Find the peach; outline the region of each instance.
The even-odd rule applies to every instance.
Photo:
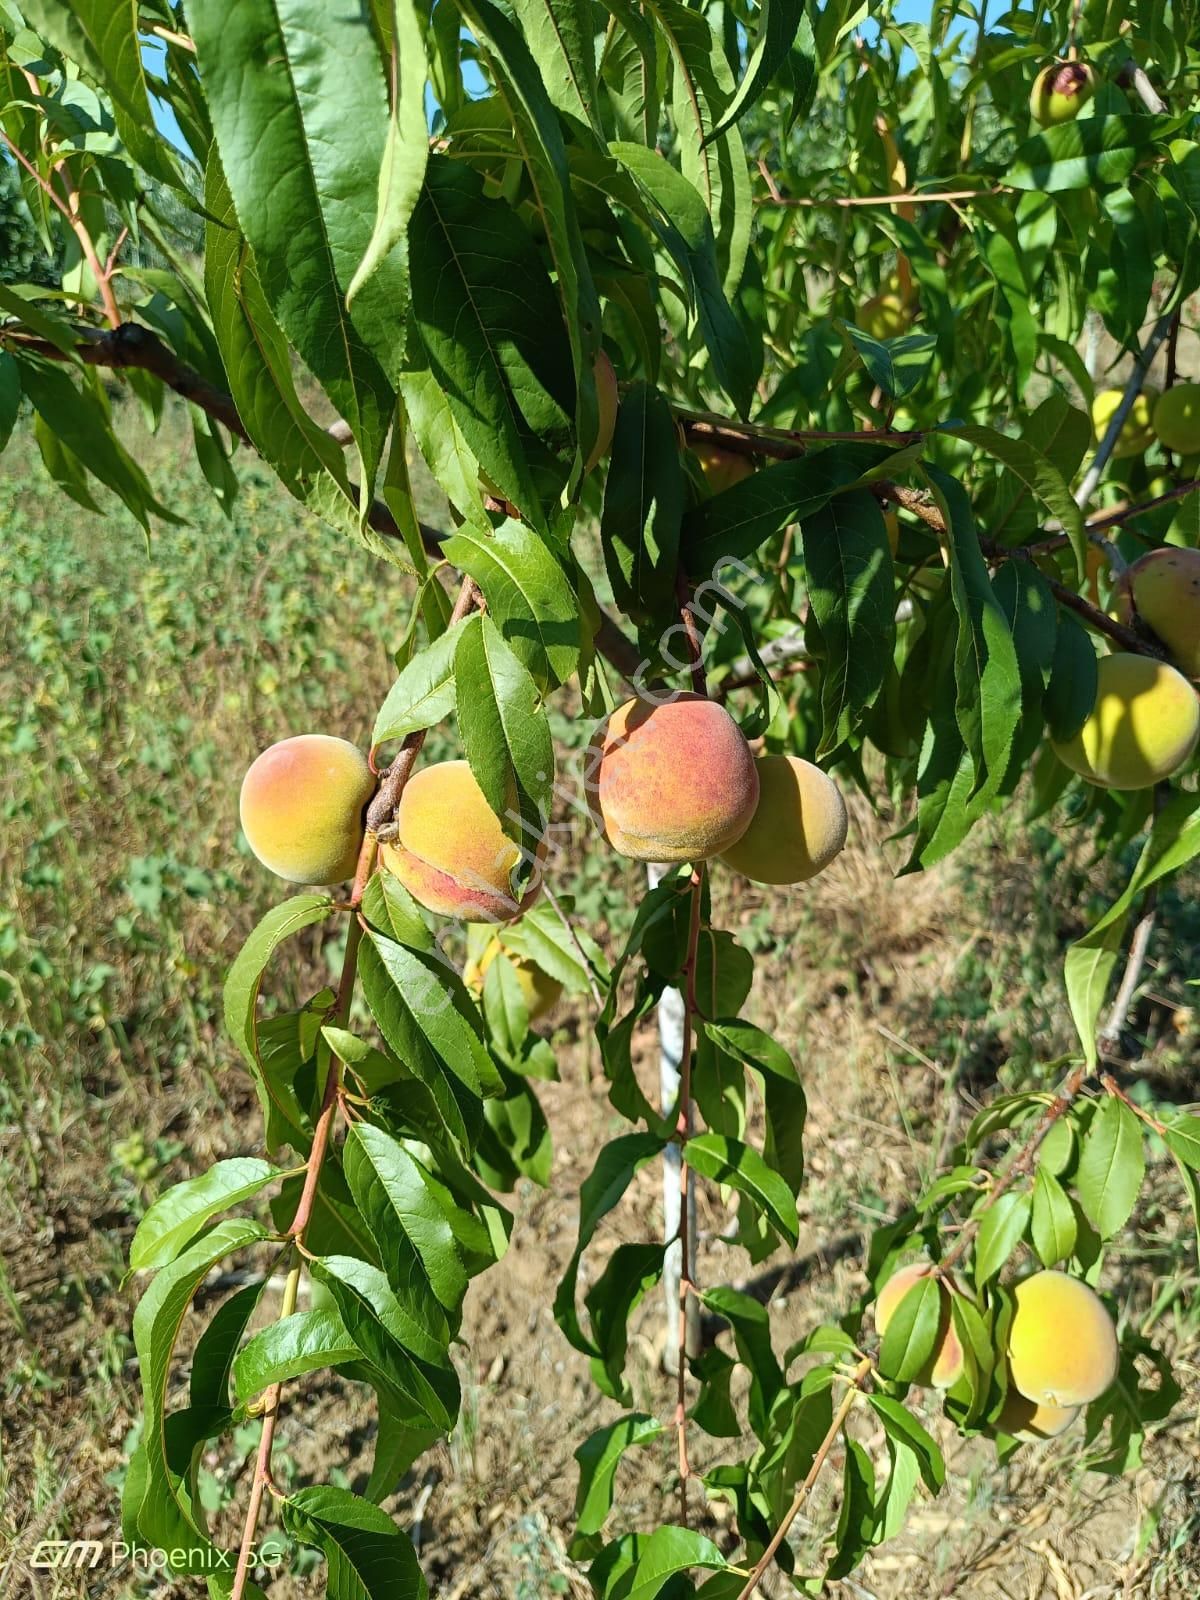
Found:
[[[901,336],[908,331],[911,321],[911,313],[903,297],[898,292],[886,291],[868,299],[859,310],[856,325],[874,339],[880,342]]]
[[[1030,110],[1033,118],[1041,127],[1058,125],[1075,119],[1084,105],[1090,101],[1095,91],[1095,74],[1093,69],[1084,63],[1056,61],[1043,68],[1035,79],[1030,98]]]
[[[619,399],[616,374],[608,354],[602,349],[598,352],[593,369],[597,393],[598,409],[597,435],[585,464],[584,474],[590,473],[600,460],[609,453],[614,435]]]
[[[754,813],[759,794],[757,767],[746,740],[731,715],[719,705],[693,693],[681,693],[666,701],[633,698],[615,710],[596,732],[588,749],[585,783],[591,815],[614,850],[633,859],[665,862],[700,861],[723,852],[744,833]]]
[[[519,845],[506,835],[465,760],[452,760],[424,767],[413,774],[403,790],[397,814],[397,838],[381,847],[380,861],[420,904],[440,915],[493,922],[510,921],[534,903],[540,891],[540,870],[519,902],[512,893],[511,874],[521,857]],[[535,865],[539,869],[547,844],[543,838],[535,851]]]
[[[291,882],[318,885],[335,884],[354,875],[364,832],[364,809],[374,790],[376,781],[361,750],[344,739],[321,734],[306,734],[280,740],[261,753],[247,771],[240,792],[240,822],[254,855],[275,874]]]
[[[530,1022],[536,1021],[550,1011],[562,995],[563,985],[527,957],[520,956],[506,949],[498,936],[493,935],[484,947],[478,959],[470,959],[464,969],[463,978],[468,987],[481,992],[489,969],[501,952],[515,970],[519,986],[524,999]]]
[[[1014,1291],[1015,1309],[1009,1332],[1008,1355],[1011,1380],[1017,1391],[1036,1405],[1068,1408],[1087,1404],[1102,1395],[1116,1379],[1119,1363],[1119,1350],[1114,1324],[1098,1295],[1086,1284],[1058,1270],[1041,1270],[1016,1285]]]
[[[1164,446],[1182,455],[1193,455],[1200,451],[1200,383],[1182,383],[1174,385],[1160,396],[1154,408],[1152,422],[1154,433]]]
[[[755,469],[751,460],[745,456],[708,441],[700,440],[691,445],[692,452],[697,459],[707,485],[714,495],[720,493],[752,475]]]
[[[952,1387],[962,1373],[964,1364],[962,1347],[953,1325],[950,1292],[943,1283],[940,1287],[941,1310],[935,1346],[927,1365],[912,1381],[945,1389]],[[918,1262],[900,1268],[883,1286],[875,1303],[874,1316],[877,1333],[882,1340],[893,1317],[909,1290],[934,1272],[933,1264]]]
[[[1122,653],[1104,657],[1098,662],[1098,686],[1095,707],[1072,740],[1052,743],[1060,759],[1072,770],[1096,785],[1121,790],[1146,788],[1180,770],[1190,758],[1200,737],[1200,702],[1194,689],[1175,668],[1146,656]]]
[[[1080,1408],[1076,1406],[1063,1407],[1038,1403],[1028,1399],[1017,1390],[1010,1379],[1004,1404],[995,1422],[996,1430],[1025,1441],[1035,1441],[1053,1438],[1063,1433],[1077,1418]]]
[[[1200,551],[1171,546],[1152,551],[1132,564],[1121,577],[1116,587],[1116,610],[1121,621],[1130,622],[1134,610],[1166,647],[1175,665],[1188,677],[1200,678]]]
[[[1155,440],[1152,425],[1152,408],[1157,392],[1149,386],[1145,386],[1136,399],[1122,426],[1112,453],[1113,460],[1142,455]],[[1092,403],[1091,412],[1094,437],[1097,444],[1101,442],[1107,431],[1110,421],[1122,402],[1124,390],[1112,388],[1097,393]]]
[[[750,824],[735,844],[722,852],[721,859],[731,868],[760,883],[791,884],[807,881],[823,870],[843,848],[847,832],[847,813],[841,793],[831,779],[812,763],[788,755],[768,755],[758,758],[759,801]]]

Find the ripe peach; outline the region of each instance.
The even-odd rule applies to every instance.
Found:
[[[1054,126],[1073,120],[1093,96],[1095,89],[1095,72],[1085,63],[1056,61],[1043,68],[1035,80],[1030,98],[1030,110],[1033,118],[1040,126]]]
[[[793,884],[809,880],[826,867],[842,849],[847,835],[847,813],[840,791],[829,777],[809,761],[785,755],[768,755],[758,758],[759,801],[749,826],[735,844],[722,852],[721,859],[731,868],[760,883]]]
[[[590,473],[600,460],[609,453],[614,435],[619,399],[616,374],[608,354],[601,348],[596,357],[593,369],[598,401],[598,426],[597,435],[585,465],[585,474]]]
[[[962,1348],[953,1324],[950,1292],[944,1285],[940,1285],[941,1310],[935,1347],[927,1366],[911,1381],[944,1389],[952,1387],[962,1373],[964,1364]],[[901,1268],[883,1285],[873,1309],[877,1333],[882,1340],[892,1319],[908,1291],[935,1270],[931,1264],[917,1261]]]
[[[366,759],[356,746],[340,738],[321,734],[306,734],[280,740],[261,753],[247,771],[240,792],[240,822],[254,855],[271,871],[290,882],[318,885],[334,884],[354,875],[364,830],[363,811],[376,785]]]
[[[531,960],[506,949],[498,936],[493,935],[477,959],[469,960],[463,971],[463,978],[467,986],[481,992],[489,969],[501,952],[515,969],[519,986],[524,999],[530,1022],[535,1021],[550,1011],[562,995],[563,985]]]
[[[1079,1414],[1079,1406],[1062,1407],[1034,1402],[1020,1393],[1013,1384],[1010,1378],[1004,1404],[994,1424],[997,1430],[1026,1441],[1044,1440],[1059,1436],[1072,1424]]]
[[[667,862],[699,861],[721,853],[737,840],[750,824],[759,796],[757,765],[737,724],[724,708],[694,693],[681,693],[663,703],[637,697],[617,708],[595,733],[587,754],[585,783],[591,815],[613,848],[632,859]]]
[[[1112,454],[1113,459],[1127,458],[1144,454],[1154,441],[1155,436],[1151,424],[1152,408],[1158,392],[1146,385],[1136,398],[1122,427]],[[1106,433],[1110,422],[1122,401],[1125,391],[1113,388],[1097,393],[1092,403],[1091,412],[1095,440],[1098,445]]]
[[[1176,666],[1189,678],[1200,677],[1200,550],[1171,546],[1152,551],[1132,564],[1122,576],[1116,587],[1116,611],[1121,621],[1130,622],[1134,610],[1167,648]]]
[[[1037,1404],[1065,1408],[1084,1405],[1100,1397],[1116,1379],[1119,1363],[1119,1349],[1114,1325],[1101,1300],[1088,1285],[1058,1270],[1041,1270],[1021,1282],[1014,1288],[1015,1309],[1009,1332],[1008,1356],[1011,1381],[1019,1393]]]
[[[887,291],[870,298],[859,309],[856,325],[874,339],[880,342],[906,334],[912,318],[909,309],[900,293]]]
[[[1094,784],[1120,790],[1146,788],[1178,771],[1189,760],[1200,737],[1200,702],[1194,689],[1175,668],[1146,656],[1120,653],[1099,660],[1096,705],[1078,733],[1066,743],[1052,742],[1057,755],[1067,766]]]
[[[709,441],[699,440],[690,447],[698,461],[706,483],[713,494],[718,494],[753,475],[755,467],[748,457],[723,448]]]
[[[492,812],[466,760],[453,760],[421,768],[407,781],[397,813],[397,838],[381,847],[380,861],[422,905],[440,915],[495,922],[511,920],[533,904],[540,891],[540,871],[519,903],[514,897],[509,878],[521,855],[518,845],[504,833],[499,818]],[[534,852],[538,868],[545,854],[544,838]]]

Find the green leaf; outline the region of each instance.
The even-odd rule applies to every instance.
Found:
[[[323,1255],[313,1270],[332,1292],[347,1329],[366,1355],[370,1355],[358,1333],[362,1306],[368,1307],[371,1317],[378,1322],[390,1340],[434,1368],[449,1368],[448,1348],[451,1332],[446,1316],[430,1291],[423,1273],[411,1272],[397,1289],[386,1274],[372,1264],[349,1256]],[[392,1277],[399,1282],[400,1276],[385,1246],[381,1246],[381,1253],[393,1268]]]
[[[754,1073],[763,1097],[766,1122],[764,1153],[767,1163],[780,1173],[795,1194],[799,1193],[804,1171],[803,1135],[807,1111],[806,1097],[790,1055],[776,1040],[755,1025],[741,1018],[733,1017],[701,1022],[702,1031],[721,1049],[730,1053]]]
[[[189,1385],[189,1401],[192,1408],[224,1408],[230,1405],[230,1382],[233,1362],[247,1327],[260,1301],[268,1280],[264,1278],[245,1285],[225,1300],[212,1317],[197,1342],[192,1355]]]
[[[1089,1066],[1094,1067],[1098,1058],[1096,1037],[1099,1017],[1119,953],[1128,915],[1144,891],[1200,854],[1200,796],[1175,791],[1155,815],[1151,831],[1135,869],[1123,893],[1089,931],[1068,949],[1065,959],[1066,986],[1071,1011]]]
[[[0,452],[6,447],[17,418],[22,391],[17,363],[7,352],[0,351]]]
[[[868,1395],[869,1402],[880,1418],[889,1439],[903,1442],[914,1454],[919,1464],[921,1477],[932,1494],[940,1493],[945,1481],[945,1460],[936,1441],[907,1408],[891,1397],[871,1391]]]
[[[364,1122],[353,1123],[347,1135],[343,1158],[347,1182],[386,1262],[390,1257],[397,1228],[411,1244],[440,1303],[450,1309],[457,1309],[466,1290],[468,1279],[447,1213],[421,1164],[398,1140]]]
[[[1040,1164],[1036,1169],[1032,1201],[1031,1234],[1034,1247],[1044,1266],[1049,1268],[1069,1259],[1075,1248],[1077,1225],[1074,1208],[1058,1179]]]
[[[1043,705],[1047,725],[1052,738],[1065,742],[1073,738],[1095,707],[1098,683],[1097,655],[1091,635],[1070,612],[1059,611],[1054,656]]]
[[[703,1304],[728,1322],[733,1335],[739,1359],[749,1372],[751,1378],[748,1411],[751,1426],[756,1435],[765,1441],[768,1437],[773,1406],[785,1383],[784,1374],[774,1353],[767,1308],[749,1295],[725,1286],[719,1286],[700,1293]]]
[[[243,1406],[274,1384],[314,1371],[339,1366],[358,1359],[361,1352],[336,1311],[321,1309],[300,1311],[269,1324],[254,1335],[238,1352],[233,1362],[232,1373],[237,1402]]]
[[[934,334],[912,334],[881,340],[848,323],[846,331],[862,360],[872,381],[894,399],[902,399],[921,383],[930,369],[938,340]]]
[[[1074,1186],[1084,1211],[1102,1239],[1108,1240],[1122,1228],[1133,1211],[1145,1176],[1145,1157],[1141,1125],[1132,1111],[1114,1096],[1105,1096],[1095,1112],[1084,1134]]]
[[[459,731],[465,752],[485,798],[509,836],[522,848],[527,866],[533,863],[548,826],[555,773],[552,741],[539,687],[486,613],[469,618],[455,655]]]
[[[881,1343],[879,1361],[881,1372],[897,1381],[908,1383],[927,1375],[943,1319],[943,1287],[935,1276],[930,1273],[922,1276],[906,1291],[891,1317]]]
[[[88,471],[120,498],[142,527],[149,532],[151,514],[176,525],[182,520],[157,500],[143,471],[122,446],[111,429],[106,408],[98,395],[82,393],[61,367],[27,355],[20,358],[22,388],[41,418]],[[85,385],[94,381],[91,377],[84,379]]]
[[[256,1018],[257,999],[265,971],[275,951],[283,942],[303,929],[330,918],[334,911],[334,903],[327,895],[307,893],[294,896],[274,907],[262,918],[242,947],[229,970],[224,987],[224,1018],[227,1029],[249,1065],[254,1068],[258,1061]]]
[[[323,1550],[327,1563],[327,1592],[339,1600],[427,1600],[427,1586],[410,1540],[380,1508],[348,1491],[330,1486],[315,1486],[297,1490],[283,1502],[283,1519],[288,1531],[303,1542]]]
[[[454,658],[466,621],[462,620],[437,637],[409,660],[394,683],[377,715],[372,737],[373,746],[404,737],[409,733],[435,726],[450,716],[455,704]]]
[[[836,1554],[825,1570],[826,1580],[843,1577],[857,1567],[873,1542],[876,1517],[874,1469],[870,1458],[861,1444],[848,1438],[843,1473],[842,1500],[835,1537]]]
[[[592,1376],[604,1393],[620,1402],[625,1398],[623,1376],[628,1343],[629,1319],[648,1291],[656,1285],[662,1276],[665,1246],[656,1244],[629,1243],[617,1246],[601,1275],[585,1295],[594,1345],[599,1353],[592,1360]]]
[[[759,27],[748,56],[742,80],[733,98],[723,112],[717,125],[706,137],[706,142],[711,142],[740,120],[755,104],[787,61],[802,25],[807,22],[804,0],[763,0],[759,9]],[[813,58],[814,43],[811,26],[807,26],[802,41],[805,48],[800,59],[805,62],[815,85],[816,67]],[[793,99],[802,100],[804,96],[793,88]]]
[[[1175,1156],[1188,1167],[1200,1171],[1200,1117],[1182,1115],[1167,1124],[1164,1140]]]
[[[402,348],[405,283],[401,261],[394,252],[359,291],[352,316],[343,297],[372,241],[372,217],[389,124],[382,64],[366,8],[304,4],[302,0],[244,0],[232,10],[220,0],[192,0],[187,17],[220,156],[242,232],[252,247],[266,299],[281,326],[351,429],[361,454],[366,485],[373,484],[395,397],[385,371],[397,369]]]
[[[280,1174],[267,1162],[252,1158],[234,1158],[216,1162],[207,1172],[177,1184],[153,1203],[140,1222],[130,1246],[129,1259],[132,1271],[165,1266],[181,1252],[212,1216],[252,1197]]]
[[[598,134],[602,133],[596,106],[598,89],[595,49],[595,26],[588,0],[514,0],[513,10],[551,101],[568,118],[591,127]]]
[[[710,579],[724,558],[747,559],[791,523],[810,518],[836,494],[862,482],[895,462],[895,452],[884,447],[837,444],[763,470],[705,501],[683,518],[682,552],[688,573],[699,580]]]
[[[1087,543],[1082,511],[1075,501],[1065,477],[1049,457],[1026,439],[1014,440],[993,429],[977,425],[957,424],[939,430],[974,445],[999,460],[1061,524],[1069,537],[1081,578],[1085,570]]]
[[[616,1472],[625,1451],[634,1446],[644,1445],[658,1438],[662,1432],[662,1425],[656,1418],[635,1412],[593,1432],[574,1452],[580,1473],[575,1502],[575,1530],[577,1536],[595,1533],[601,1528],[613,1504]]]
[[[211,1558],[213,1549],[205,1535],[197,1528],[180,1497],[178,1481],[166,1465],[165,1406],[171,1360],[184,1315],[193,1295],[215,1264],[265,1237],[260,1225],[246,1220],[224,1221],[156,1275],[140,1301],[133,1319],[134,1341],[140,1368],[144,1411],[145,1491],[135,1519],[143,1537],[170,1553],[172,1567],[188,1567],[188,1552],[201,1551]]]
[[[717,1546],[704,1535],[681,1527],[661,1526],[645,1539],[631,1574],[623,1582],[619,1591],[623,1600],[652,1600],[659,1595],[672,1577],[697,1567],[718,1571],[724,1570],[727,1563]]]
[[[669,404],[657,390],[638,382],[623,395],[617,416],[609,468],[605,484],[601,532],[602,550],[616,605],[633,617],[655,621],[674,615],[680,529],[685,502],[685,483],[680,462],[676,424]]]
[[[747,415],[753,395],[754,373],[746,334],[729,305],[719,270],[712,218],[704,197],[689,181],[655,150],[618,140],[609,145],[610,152],[632,176],[654,210],[656,232],[684,276],[698,319],[701,333],[712,360],[715,377],[741,415]]]
[[[799,1238],[795,1199],[786,1181],[768,1166],[759,1152],[735,1139],[707,1132],[688,1140],[684,1148],[684,1159],[701,1175],[713,1181],[728,1185],[759,1207],[784,1238],[795,1244]]]
[[[411,0],[388,0],[385,15],[390,26],[389,119],[379,165],[375,223],[366,249],[346,289],[346,305],[349,310],[368,281],[383,271],[390,291],[407,293],[396,259],[406,264],[408,223],[422,187],[429,147],[425,100],[427,69],[422,22]],[[400,318],[401,301],[390,308],[391,318]]]
[[[975,1249],[975,1280],[981,1286],[998,1274],[1016,1249],[1029,1223],[1032,1202],[1029,1192],[1017,1193],[1011,1190],[1004,1193],[982,1214]]]
[[[542,441],[568,438],[574,391],[570,357],[559,302],[527,230],[509,205],[485,196],[481,177],[464,163],[432,155],[427,169],[425,187],[410,222],[409,243],[414,317],[433,372],[468,445],[486,475],[539,533],[547,530],[547,508],[558,501],[567,470]]]
[[[651,1133],[632,1133],[610,1141],[600,1152],[591,1172],[581,1185],[579,1231],[576,1248],[557,1290],[554,1305],[554,1317],[573,1347],[588,1355],[598,1356],[602,1353],[582,1333],[575,1304],[575,1291],[581,1258],[603,1217],[617,1204],[635,1175],[647,1162],[661,1153],[666,1141]]]
[[[808,596],[824,652],[821,677],[822,732],[816,755],[819,760],[852,737],[863,714],[872,706],[892,665],[895,634],[895,583],[885,524],[877,501],[865,490],[841,494],[801,521]]]
[[[566,681],[577,668],[581,638],[579,603],[566,572],[547,544],[531,529],[515,519],[507,519],[495,528],[462,527],[442,544],[446,559],[477,582],[486,600],[489,614],[504,640],[543,692]]]
[[[1019,146],[1003,179],[1013,187],[1045,193],[1121,184],[1130,177],[1144,152],[1148,152],[1160,125],[1157,119],[1149,116],[1098,116],[1073,121],[1045,129]]]

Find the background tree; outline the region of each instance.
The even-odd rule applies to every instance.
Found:
[[[800,883],[830,860],[845,837],[838,782],[902,804],[913,873],[942,859],[1021,789],[1041,814],[1061,805],[1102,851],[1145,840],[1129,887],[1066,955],[1065,982],[1080,1041],[1055,1090],[1003,1096],[980,1112],[932,1183],[872,1241],[873,1318],[859,1305],[778,1359],[761,1305],[706,1278],[680,1205],[675,1416],[633,1413],[582,1440],[575,1542],[597,1596],[750,1596],[772,1569],[814,1593],[900,1526],[918,1482],[937,1492],[945,1463],[905,1400],[912,1384],[935,1386],[960,1431],[996,1436],[1001,1455],[1085,1417],[1094,1466],[1120,1472],[1176,1392],[1150,1341],[1117,1334],[1096,1289],[1143,1181],[1147,1129],[1167,1145],[1195,1205],[1200,1118],[1150,1114],[1105,1069],[1143,960],[1153,894],[1200,850],[1197,789],[1195,396],[1177,379],[1185,308],[1198,283],[1194,17],[1188,7],[1044,6],[981,30],[940,5],[926,26],[869,6],[457,3],[128,6],[0,5],[0,127],[34,228],[59,278],[0,286],[0,438],[28,401],[46,470],[87,506],[98,483],[162,538],[179,519],[113,431],[107,385],[119,373],[153,418],[168,387],[189,402],[198,459],[222,506],[237,494],[234,448],[255,450],[300,502],[416,583],[416,599],[367,757],[313,734],[263,752],[242,788],[243,828],[260,859],[293,883],[353,881],[349,896],[300,892],[268,911],[228,974],[226,1019],[262,1098],[267,1155],[226,1160],[164,1194],[138,1228],[129,1264],[152,1277],[134,1321],[146,1425],[123,1488],[124,1528],[228,1595],[251,1594],[262,1503],[325,1557],[330,1593],[420,1595],[425,1584],[407,1534],[379,1507],[410,1464],[453,1423],[461,1398],[450,1354],[469,1280],[502,1256],[513,1220],[494,1192],[546,1176],[547,1132],[534,1087],[554,1058],[531,1028],[539,981],[595,996],[611,1104],[629,1122],[581,1184],[579,1238],[554,1311],[604,1393],[626,1404],[627,1318],[664,1272],[661,1241],[623,1244],[578,1304],[582,1256],[640,1168],[674,1150],[682,1193],[697,1179],[737,1194],[737,1242],[755,1263],[796,1242],[805,1092],[787,1049],[741,1016],[754,963],[711,913],[709,870]],[[553,888],[553,822],[580,799],[558,781],[545,705],[567,694],[598,724],[587,758],[587,826],[631,858],[666,865],[611,967]],[[364,1496],[332,1484],[283,1490],[271,1472],[276,1421],[289,1379],[324,1366],[372,1389],[379,1400],[375,1468]],[[196,1487],[204,1444],[257,1416],[263,1425],[237,1552],[217,1547]],[[679,1479],[678,1521],[605,1540],[621,1455],[633,1445],[664,1451]],[[259,1006],[273,953],[313,927],[345,937],[340,980],[291,1012]],[[168,1408],[168,1376],[183,1313],[215,1265],[267,1254],[269,1266],[217,1308],[193,1353],[188,1405]],[[634,1039],[668,991],[683,996],[678,1103],[655,1105],[635,1070]],[[798,1573],[787,1533],[843,1434],[843,1496],[822,1572]],[[729,1382],[746,1367],[753,1452],[692,1482],[690,1438],[738,1432]],[[480,923],[474,999],[425,913]],[[418,521],[408,480],[415,446],[447,502],[442,528]],[[727,1323],[734,1354],[688,1352],[695,1304]],[[426,731],[453,717],[463,761],[418,764]],[[1110,400],[1095,391],[1100,329],[1130,372]],[[887,1438],[877,1462],[847,1424],[865,1406]],[[719,1545],[703,1507],[732,1504],[738,1545]],[[274,1267],[287,1271],[277,1319],[256,1316]],[[1104,1010],[1133,917],[1140,916],[1113,1011]],[[1146,381],[1157,360],[1170,402],[1151,405]]]

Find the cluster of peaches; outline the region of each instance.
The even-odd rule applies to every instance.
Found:
[[[1064,1432],[1078,1416],[1080,1409],[1103,1395],[1116,1379],[1119,1365],[1119,1347],[1113,1322],[1098,1295],[1085,1283],[1059,1270],[1040,1270],[1018,1283],[1013,1290],[1014,1308],[1008,1334],[1006,1398],[994,1424],[997,1431],[1025,1440],[1048,1439]],[[933,1354],[913,1381],[945,1390],[953,1388],[964,1372],[964,1355],[951,1310],[952,1287],[941,1281],[939,1322]],[[875,1306],[875,1327],[881,1339],[908,1293],[937,1270],[928,1263],[914,1263],[900,1269],[884,1284]]]
[[[848,816],[839,790],[816,765],[784,754],[755,756],[740,729],[722,705],[685,692],[660,700],[634,698],[616,709],[597,730],[587,753],[585,785],[590,816],[612,847],[624,856],[647,862],[698,862],[715,857],[760,883],[789,884],[808,880],[830,863],[845,843]],[[506,834],[465,760],[449,760],[422,767],[412,775],[401,794],[393,837],[380,845],[379,861],[424,908],[443,916],[489,925],[509,923],[537,899],[547,842],[544,835],[529,852]],[[246,837],[258,860],[287,881],[330,886],[354,875],[364,834],[364,811],[375,789],[375,778],[363,754],[345,739],[307,733],[274,743],[253,762],[241,786],[240,815]],[[557,996],[543,993],[531,964],[516,963],[532,1016],[544,1012]],[[480,982],[498,947],[487,946],[467,979]],[[512,875],[523,859],[533,868],[529,887],[516,893]]]

